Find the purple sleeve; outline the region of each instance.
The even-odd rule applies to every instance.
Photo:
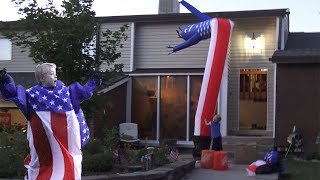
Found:
[[[17,93],[15,84],[13,78],[9,75],[7,73],[6,77],[8,78],[9,82],[1,83],[0,90],[2,95],[5,101],[6,100],[13,100],[10,98],[13,98],[17,96]]]
[[[84,86],[82,86],[78,83],[77,82],[72,84],[69,86],[70,96],[72,103],[74,109],[77,114],[79,111],[81,102],[85,100],[90,98],[93,94],[93,92],[100,82],[100,80],[101,79],[93,77],[95,78],[91,78]]]
[[[17,86],[16,87],[13,78],[9,75],[7,75],[8,79],[9,77],[9,82],[4,84],[1,84],[0,89],[2,95],[4,100],[9,101],[14,101],[26,117],[28,117],[27,103],[26,98],[26,89],[19,85]]]

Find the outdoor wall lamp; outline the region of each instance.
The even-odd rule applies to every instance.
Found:
[[[247,56],[263,56],[267,54],[265,54],[266,42],[265,35],[260,32],[254,32],[251,31],[244,33],[243,36],[239,36],[243,38],[242,42],[244,43],[244,50]]]
[[[252,33],[251,42],[251,46],[254,50],[257,45],[257,42],[254,32]]]

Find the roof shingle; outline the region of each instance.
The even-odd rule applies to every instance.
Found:
[[[272,62],[279,63],[320,63],[320,33],[289,33],[288,39],[284,50],[279,50],[275,51],[271,59]]]

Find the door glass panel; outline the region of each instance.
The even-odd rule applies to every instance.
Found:
[[[150,140],[156,140],[157,122],[157,101],[158,85],[157,77],[133,77],[132,80],[132,122],[138,123],[138,132],[141,139],[146,137]]]
[[[193,140],[194,134],[195,115],[196,113],[198,102],[200,94],[201,87],[203,76],[191,76],[190,79],[190,116],[189,128],[190,126],[189,132],[189,136],[191,141]]]
[[[187,104],[187,76],[161,76],[161,92],[160,123],[160,139],[170,139],[175,138],[185,141],[186,139],[186,118],[187,112],[186,114]]]
[[[239,123],[240,129],[266,129],[267,115],[267,76],[268,72],[267,69],[241,69],[240,72],[240,105],[239,110],[240,114],[239,119]]]

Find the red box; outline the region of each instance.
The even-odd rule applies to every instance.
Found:
[[[216,151],[212,150],[202,150],[201,154],[201,158],[200,167],[203,168],[209,169],[212,168],[213,163],[214,153]]]
[[[228,170],[228,153],[225,151],[216,151],[214,152],[213,165],[213,169],[216,170]]]

